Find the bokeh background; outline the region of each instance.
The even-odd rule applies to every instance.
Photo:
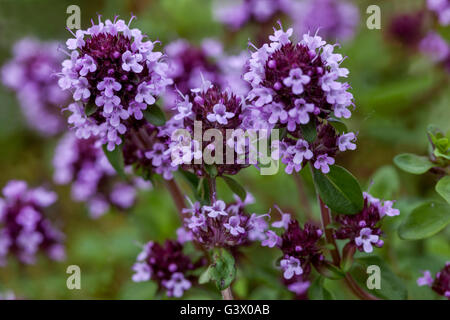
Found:
[[[435,178],[430,174],[415,176],[401,172],[393,166],[393,157],[397,154],[407,152],[423,154],[427,152],[426,126],[433,123],[445,131],[450,129],[450,95],[448,73],[436,66],[425,57],[403,46],[389,36],[388,26],[392,18],[398,14],[412,12],[423,7],[424,1],[405,0],[391,1],[360,1],[354,1],[360,11],[360,19],[355,38],[341,44],[340,52],[349,57],[343,63],[350,71],[350,81],[355,99],[356,108],[351,119],[346,123],[351,130],[359,133],[357,151],[346,153],[336,160],[351,171],[366,190],[373,179],[392,199],[396,199],[402,215],[385,222],[386,245],[377,251],[398,277],[403,280],[408,290],[408,299],[427,299],[436,298],[430,289],[417,287],[415,282],[424,268],[437,272],[450,257],[450,229],[424,241],[402,241],[396,234],[396,225],[422,200],[437,197],[434,191]],[[136,207],[126,212],[112,211],[97,220],[90,219],[83,204],[73,202],[70,198],[70,186],[53,186],[51,160],[58,137],[45,139],[27,126],[14,93],[0,85],[0,187],[11,179],[24,179],[32,186],[44,184],[57,191],[60,198],[56,207],[51,214],[67,235],[67,260],[59,264],[40,256],[35,265],[25,266],[10,258],[6,267],[0,267],[0,292],[11,290],[20,298],[30,299],[164,299],[165,294],[157,292],[157,285],[151,282],[135,283],[131,281],[131,268],[140,249],[137,244],[153,240],[161,241],[175,237],[175,231],[180,225],[176,211],[167,192],[157,183],[151,191],[141,192]],[[227,52],[238,53],[247,48],[247,40],[261,36],[259,29],[250,25],[231,37],[224,26],[213,20],[210,0],[110,0],[106,1],[26,0],[0,0],[0,65],[12,57],[11,48],[18,39],[29,35],[42,40],[66,40],[70,34],[65,29],[67,5],[76,4],[81,8],[82,29],[88,27],[90,19],[101,13],[104,18],[112,18],[118,14],[127,21],[132,11],[139,18],[132,23],[153,39],[160,39],[163,45],[181,37],[197,44],[207,36],[223,41]],[[288,299],[293,296],[280,284],[280,273],[273,267],[278,252],[267,249],[246,248],[233,289],[237,297],[246,297],[250,299]],[[241,171],[237,178],[257,199],[251,210],[262,214],[275,203],[303,221],[307,205],[298,193],[295,180],[281,171],[275,176],[260,176],[255,168]],[[381,6],[382,18],[381,30],[367,30],[365,9],[372,3]],[[82,273],[82,290],[68,290],[66,286],[66,267],[72,264],[80,266]],[[221,298],[213,285],[190,289],[185,297],[202,299]],[[338,298],[353,298],[339,281],[326,281],[325,286]],[[304,172],[307,197],[314,213],[318,217],[310,176]],[[440,27],[439,32],[449,41],[450,30]],[[223,186],[219,184],[219,192],[227,198],[232,197]],[[290,19],[282,19],[286,27]]]

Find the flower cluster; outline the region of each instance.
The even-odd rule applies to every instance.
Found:
[[[9,253],[16,254],[20,261],[27,264],[31,264],[35,261],[37,252],[40,250],[45,251],[51,259],[58,260],[64,259],[65,255],[65,250],[63,245],[64,235],[52,225],[50,221],[44,216],[44,210],[56,202],[58,196],[53,192],[49,191],[42,187],[30,189],[24,181],[12,180],[3,189],[3,198],[0,198],[0,265],[6,264],[6,255]]]
[[[217,20],[233,30],[237,30],[244,26],[247,23],[252,20],[261,23],[268,22],[281,13],[289,13],[292,6],[292,0],[234,0],[232,1],[217,1],[216,5],[213,7],[214,15]]]
[[[252,54],[249,64],[249,71],[243,77],[253,86],[247,98],[252,104],[248,117],[255,117],[259,118],[258,124],[264,122],[275,128],[286,129],[287,135],[282,138],[281,146],[274,155],[289,166],[285,169],[288,174],[300,170],[306,160],[313,162],[316,169],[320,169],[326,174],[329,170],[329,165],[334,164],[334,156],[337,151],[354,150],[357,146],[352,142],[357,138],[355,134],[350,132],[338,137],[335,128],[326,122],[332,119],[333,113],[336,118],[349,118],[352,114],[347,108],[352,105],[353,96],[348,90],[350,86],[337,80],[348,75],[348,70],[340,67],[343,57],[339,54],[333,53],[335,46],[328,44],[318,36],[305,35],[300,43],[294,44],[289,39],[294,30],[289,29],[285,32],[281,29],[275,31],[274,35],[270,37],[271,43],[264,45]],[[308,124],[312,125],[317,132],[317,140],[311,146],[302,135],[302,127]]]
[[[281,220],[272,223],[273,228],[285,229],[280,237],[274,230],[267,230],[260,244],[271,248],[276,247],[282,251],[283,255],[280,261],[280,266],[283,272],[283,281],[289,290],[295,293],[298,298],[303,298],[310,284],[309,277],[311,270],[311,265],[317,265],[325,259],[319,246],[319,242],[323,233],[320,229],[311,224],[305,224],[302,229],[297,220],[291,218],[291,214],[282,212],[277,206],[281,216]]]
[[[427,0],[427,6],[430,11],[432,11],[438,16],[439,22],[442,26],[448,26],[450,23],[450,1],[448,0]]]
[[[104,24],[99,17],[98,25],[93,23],[88,30],[78,30],[72,39],[66,40],[67,48],[71,51],[70,58],[64,61],[61,75],[58,83],[63,90],[72,90],[75,103],[70,105],[68,109],[73,113],[68,122],[75,127],[77,136],[81,138],[88,138],[92,135],[99,135],[103,144],[107,144],[108,150],[112,150],[122,143],[121,135],[125,134],[133,119],[138,120],[143,119],[143,111],[155,103],[157,99],[172,81],[167,76],[168,67],[166,63],[161,62],[162,52],[153,51],[157,42],[145,41],[146,36],[138,29],[129,27],[133,17],[127,25],[122,19],[106,20]]]
[[[171,151],[174,164],[181,164],[183,169],[192,171],[199,176],[205,176],[207,172],[205,165],[206,161],[195,161],[202,158],[204,152],[209,152],[210,159],[216,167],[218,175],[229,174],[235,174],[248,165],[245,156],[247,149],[247,144],[243,136],[243,99],[237,96],[228,89],[223,91],[217,85],[213,85],[208,81],[204,81],[201,88],[193,89],[177,103],[174,119],[183,121],[183,126],[190,136],[180,135],[179,139],[172,144]],[[205,139],[205,132],[211,129],[221,137],[221,142],[215,137],[216,141]],[[229,161],[225,154],[231,149],[233,153],[233,161]],[[202,144],[197,140],[195,134],[197,130],[201,132]],[[232,137],[227,131],[232,128],[234,131]],[[235,138],[239,138],[236,144]],[[189,139],[194,136],[194,140]]]
[[[200,267],[205,263],[202,259],[195,263],[187,256],[183,252],[183,245],[176,241],[166,240],[163,245],[151,241],[143,246],[143,251],[137,256],[137,261],[132,268],[135,273],[132,277],[132,281],[139,282],[152,280],[156,281],[161,289],[165,289],[167,296],[180,298],[186,290],[190,289],[195,278],[187,273]]]
[[[296,27],[296,31],[301,35],[310,32],[314,32],[318,31],[325,39],[344,41],[349,40],[354,36],[355,30],[359,21],[359,11],[357,7],[350,2],[342,0],[303,0],[295,3],[294,8],[291,15]]]
[[[57,49],[59,43],[51,42],[39,42],[38,40],[30,38],[25,38],[16,43],[13,50],[14,56],[12,60],[8,62],[2,67],[1,74],[3,84],[16,92],[19,100],[22,111],[26,118],[29,125],[36,130],[45,135],[54,135],[60,132],[64,129],[64,120],[61,114],[60,107],[68,101],[69,95],[59,89],[55,74],[58,70],[63,57]]]
[[[286,164],[285,172],[289,174],[300,171],[304,166],[307,161],[311,161],[315,169],[320,170],[325,174],[330,171],[329,166],[335,163],[334,157],[339,152],[357,149],[355,144],[356,136],[353,132],[345,133],[339,136],[331,124],[320,124],[317,128],[317,137],[311,144],[301,138],[296,139],[287,137],[280,142],[277,150],[276,145],[271,156],[275,159],[281,158],[282,163]]]
[[[340,225],[334,234],[335,238],[340,239],[349,239],[351,244],[356,246],[359,251],[363,251],[370,254],[373,250],[373,247],[382,247],[384,243],[381,239],[382,232],[379,227],[379,223],[384,216],[396,216],[400,214],[399,210],[393,207],[394,201],[382,200],[376,198],[365,192],[364,194],[364,208],[360,213],[353,215],[337,215],[334,220]]]
[[[163,126],[155,126],[145,121],[135,121],[125,135],[123,147],[123,152],[125,165],[132,165],[136,171],[146,178],[150,178],[154,174],[160,174],[164,179],[169,180],[173,179],[173,172],[178,170],[178,165],[172,161],[170,147],[172,144],[171,136],[181,125],[180,121],[173,118]]]
[[[245,210],[245,206],[253,202],[252,196],[248,195],[244,202],[236,197],[235,202],[227,204],[221,200],[217,200],[211,205],[202,205],[198,202],[191,204],[191,208],[184,209],[183,214],[187,216],[184,223],[185,232],[179,232],[179,236],[182,235],[184,240],[191,239],[196,242],[207,248],[220,247],[233,247],[246,245],[253,241],[264,239],[264,233],[268,226],[264,218],[268,215],[247,214]]]
[[[91,217],[96,218],[100,217],[108,211],[111,205],[123,210],[127,209],[134,205],[137,194],[136,186],[118,180],[115,171],[104,154],[100,144],[94,137],[87,139],[77,139],[73,133],[67,133],[60,141],[56,148],[53,159],[54,173],[54,181],[58,184],[71,184],[71,188],[72,198],[76,201],[86,202],[88,206]],[[146,188],[150,187],[144,181],[136,179],[136,183],[139,187]]]
[[[423,277],[417,279],[417,283],[420,287],[425,285],[431,287],[433,291],[434,291],[438,294],[447,298],[450,300],[450,262],[447,262],[445,266],[442,270],[437,273],[435,279],[432,279],[431,272],[427,270],[423,272]]]

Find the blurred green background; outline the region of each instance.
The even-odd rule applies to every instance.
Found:
[[[450,129],[450,91],[448,85],[448,75],[419,54],[410,53],[388,40],[385,33],[386,26],[392,15],[418,9],[424,1],[406,1],[378,1],[382,11],[382,30],[367,30],[365,23],[367,6],[375,1],[354,1],[359,6],[361,16],[357,36],[350,42],[344,43],[339,51],[348,57],[343,64],[350,70],[350,78],[356,106],[352,119],[347,122],[349,129],[358,133],[358,151],[346,153],[336,160],[351,171],[366,189],[373,179],[389,198],[398,199],[397,205],[401,210],[401,216],[385,221],[386,245],[377,252],[404,282],[408,290],[408,298],[435,298],[430,289],[417,287],[415,281],[423,268],[437,272],[450,257],[450,231],[446,230],[426,241],[401,241],[394,229],[420,200],[437,197],[433,187],[436,181],[432,175],[413,176],[402,172],[393,167],[392,159],[396,154],[406,152],[425,154],[427,150],[426,126],[431,123],[438,125],[445,131]],[[97,220],[90,219],[84,206],[71,202],[69,186],[52,186],[51,160],[57,138],[44,139],[28,128],[20,111],[15,94],[0,85],[0,187],[11,179],[24,179],[31,185],[45,184],[55,189],[61,197],[53,216],[67,235],[67,260],[62,263],[52,262],[41,256],[35,265],[24,267],[11,258],[6,267],[0,268],[0,292],[11,289],[19,297],[27,299],[154,299],[165,298],[164,292],[158,294],[156,284],[150,282],[134,284],[131,280],[131,268],[140,249],[137,244],[175,237],[175,231],[180,225],[175,208],[163,187],[157,184],[153,191],[141,193],[138,204],[129,213],[111,212]],[[210,0],[120,0],[100,1],[0,0],[0,65],[11,58],[11,46],[20,38],[31,35],[43,40],[64,40],[70,35],[65,29],[67,5],[77,4],[81,7],[82,29],[90,25],[90,19],[101,13],[104,18],[112,18],[118,14],[127,21],[131,11],[139,17],[133,24],[153,39],[159,39],[164,44],[181,37],[196,43],[208,36],[224,41],[227,52],[236,53],[247,48],[247,39],[255,36],[255,27],[247,27],[234,37],[227,36],[226,30],[212,19]],[[237,279],[233,286],[236,296],[252,299],[289,299],[291,295],[280,283],[280,275],[273,265],[279,253],[273,249],[244,248],[246,258],[241,260]],[[246,169],[239,174],[238,178],[256,198],[256,204],[251,207],[252,212],[265,213],[274,203],[303,220],[305,205],[299,198],[294,179],[281,171],[275,176],[260,176],[256,169]],[[80,265],[82,278],[82,290],[67,290],[65,269],[72,264]],[[212,285],[190,289],[185,297],[202,299],[219,298],[219,294]],[[338,298],[353,298],[340,282],[325,281],[325,286]],[[306,189],[314,214],[318,214],[309,175],[303,174],[307,182]],[[232,196],[219,184],[219,192],[227,198]],[[439,30],[449,40],[450,30]]]

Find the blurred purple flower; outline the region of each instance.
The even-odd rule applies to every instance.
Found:
[[[64,119],[61,113],[61,107],[66,104],[69,98],[69,94],[61,90],[58,86],[58,79],[56,75],[63,60],[63,56],[58,50],[58,43],[54,42],[39,42],[38,40],[30,38],[24,38],[15,44],[13,50],[14,57],[4,65],[1,70],[1,78],[4,85],[15,91],[19,100],[22,111],[25,116],[29,126],[38,131],[44,135],[54,135],[60,132],[64,129]]]
[[[33,264],[39,250],[46,252],[51,259],[59,261],[65,259],[65,253],[63,243],[65,236],[58,229],[54,228],[44,214],[45,209],[55,203],[57,199],[57,194],[41,187],[34,189],[30,189],[24,181],[14,180],[10,180],[3,189],[3,198],[0,198],[0,265],[5,265],[8,252],[17,255],[20,261],[26,264]]]

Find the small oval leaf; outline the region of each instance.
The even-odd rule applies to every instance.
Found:
[[[359,212],[363,209],[364,201],[361,188],[355,177],[348,171],[346,169],[336,165],[330,166],[330,171],[328,174],[324,174],[319,170],[314,169],[313,172],[314,182],[321,198],[326,205],[333,211],[340,214],[355,214]]]
[[[246,197],[246,192],[245,190],[237,181],[230,177],[226,176],[222,176],[222,177],[228,186],[231,190],[232,191],[244,201]]]
[[[407,153],[398,155],[394,158],[394,163],[401,169],[407,172],[414,174],[422,174],[426,172],[430,169],[435,166],[427,157]]]
[[[450,176],[446,176],[444,177],[438,181],[435,188],[438,193],[450,204]]]
[[[115,146],[115,149],[111,151],[107,150],[107,146],[103,144],[103,151],[112,167],[116,170],[117,174],[122,178],[125,179],[126,177],[124,169],[124,160],[122,150],[120,146]]]
[[[450,205],[433,201],[429,201],[422,204],[413,210],[410,215],[405,218],[399,227],[398,232],[401,239],[408,240],[415,240],[427,238],[441,231],[446,225],[450,223]]]
[[[154,105],[147,107],[147,109],[143,111],[144,116],[147,121],[156,126],[161,126],[165,124],[166,120],[165,121],[165,116],[163,112],[157,104],[154,104]]]

